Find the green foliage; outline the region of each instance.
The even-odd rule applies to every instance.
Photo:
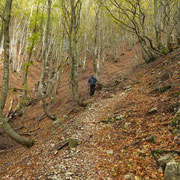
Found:
[[[159,150],[155,150],[151,151],[151,155],[152,155],[157,158],[162,154],[164,153],[164,150],[163,150],[157,149]]]
[[[24,90],[28,90],[28,84],[24,84],[23,87]]]
[[[17,89],[15,88],[10,88],[8,89],[9,93],[9,94],[13,94],[13,95],[17,93]]]
[[[27,71],[28,67],[32,66],[34,63],[32,62],[27,63],[29,62],[25,62],[23,65],[23,71]]]
[[[169,53],[169,51],[167,47],[162,47],[162,49],[161,50],[164,55],[170,54]]]

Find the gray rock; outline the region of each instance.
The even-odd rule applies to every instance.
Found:
[[[128,127],[131,126],[131,123],[125,123],[124,128],[126,129],[130,128]]]
[[[178,163],[174,161],[171,161],[167,163],[164,175],[164,180],[180,180],[180,163]]]
[[[141,179],[137,176],[133,177],[136,179],[134,180],[139,180]]]
[[[107,154],[112,155],[113,154],[113,150],[107,150],[106,152]]]
[[[134,175],[132,174],[128,174],[124,176],[124,180],[135,180]]]
[[[157,113],[158,111],[157,107],[155,107],[151,109],[147,112],[147,115],[151,115]]]
[[[158,162],[160,166],[163,170],[164,171],[166,167],[166,165],[170,160],[171,162],[172,156],[173,155],[165,155],[167,156],[163,156],[158,159]]]
[[[69,138],[68,141],[68,146],[70,149],[76,147],[80,141],[80,140],[73,138]]]
[[[123,119],[123,115],[118,115],[114,118],[117,120],[122,120]]]

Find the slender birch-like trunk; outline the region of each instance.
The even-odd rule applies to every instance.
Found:
[[[85,14],[85,18],[84,22],[85,20],[84,25],[84,38],[83,42],[84,46],[83,53],[83,60],[82,65],[83,63],[82,67],[83,65],[83,71],[87,70],[86,69],[86,59],[88,46],[87,33],[87,28],[88,30],[87,25],[88,27],[87,23],[90,6],[90,3],[88,3],[87,8]]]
[[[134,34],[133,36],[133,41],[134,53],[134,57],[135,61],[134,65],[137,66],[139,63],[137,52],[136,40],[136,36]]]
[[[162,7],[159,3],[159,0],[154,0],[154,16],[155,26],[156,42],[156,47],[157,45],[158,49],[161,49],[162,46],[161,41],[161,15]]]
[[[176,32],[177,36],[176,34],[178,45],[180,45],[180,2],[178,2],[178,8],[177,15],[177,19]]]
[[[45,36],[44,47],[42,55],[42,67],[40,79],[39,84],[38,90],[40,94],[43,108],[44,113],[45,111],[46,116],[53,120],[57,120],[57,117],[56,116],[51,114],[48,109],[46,99],[47,88],[45,86],[45,79],[47,75],[46,69],[48,52],[48,46],[49,40],[48,42],[49,37],[50,25],[51,6],[51,0],[48,0],[48,15],[46,27]]]
[[[71,0],[68,2],[64,0],[63,1],[63,14],[65,18],[65,22],[64,25],[68,38],[69,44],[69,51],[68,51],[70,62],[70,88],[74,102],[78,104],[80,106],[84,107],[87,105],[81,101],[79,94],[78,77],[78,37],[80,22],[81,5],[81,0]]]
[[[4,38],[4,63],[3,76],[3,80],[1,96],[0,101],[0,124],[5,132],[14,140],[22,145],[27,147],[29,148],[34,145],[34,140],[28,140],[27,138],[23,137],[22,137],[13,130],[9,124],[7,119],[4,117],[3,113],[3,109],[4,109],[8,93],[9,75],[9,41],[10,43],[9,36],[9,31],[10,17],[12,4],[12,0],[6,0],[5,9],[5,17],[3,30]]]

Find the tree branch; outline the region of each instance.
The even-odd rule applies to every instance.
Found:
[[[0,14],[0,18],[5,22],[6,22],[5,18]]]

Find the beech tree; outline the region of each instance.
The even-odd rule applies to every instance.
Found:
[[[176,20],[177,22],[176,29],[177,37],[178,45],[180,45],[180,2],[178,2],[178,8]]]
[[[5,7],[4,6],[5,11],[3,19],[3,27],[2,27],[4,38],[4,60],[3,77],[2,88],[0,102],[0,124],[4,131],[5,132],[14,140],[19,143],[29,148],[34,144],[34,140],[30,140],[26,138],[21,136],[12,129],[8,122],[8,120],[3,114],[3,109],[4,109],[8,93],[9,79],[9,45],[10,41],[9,36],[9,28],[11,12],[12,4],[12,0],[6,0]]]
[[[78,55],[77,57],[78,51],[77,47],[78,45],[78,32],[80,24],[80,20],[81,10],[82,3],[81,0],[71,0],[67,2],[68,1],[63,0],[62,3],[62,9],[64,17],[64,26],[66,30],[67,35],[69,44],[68,55],[69,53],[70,65],[71,69],[70,70],[70,88],[72,95],[74,101],[80,106],[86,106],[86,104],[81,101],[79,94],[78,89]]]
[[[170,0],[164,0],[160,1],[156,0],[148,2],[139,0],[135,1],[123,0],[125,1],[109,0],[111,1],[105,0],[98,0],[102,5],[109,13],[111,16],[119,25],[124,31],[128,31],[133,33],[137,35],[138,40],[141,44],[142,49],[142,53],[144,60],[148,63],[154,60],[158,57],[163,55],[165,53],[162,48],[162,46],[167,47],[169,51],[173,49],[171,36],[175,26],[175,20],[172,18],[177,16],[175,16],[177,9],[177,2]],[[147,13],[153,12],[151,8],[149,11],[148,3],[152,4],[150,3],[154,2],[154,21]],[[153,21],[155,26],[155,31],[148,32],[147,23]],[[164,45],[161,45],[161,36],[163,30],[164,38]],[[156,40],[154,40],[154,34],[156,34]],[[164,27],[161,30],[162,22]],[[118,13],[122,14],[119,18]]]
[[[156,40],[156,44],[159,50],[160,48],[161,50],[162,45],[161,40],[161,28],[162,12],[162,6],[160,2],[158,1],[160,0],[154,0],[154,14],[155,28]]]
[[[3,3],[5,3],[1,1],[2,4],[0,4],[0,7],[2,7],[3,11],[2,9],[0,13],[3,15],[0,16],[1,22],[0,36],[0,60],[1,58],[1,57],[3,49],[4,38],[3,29],[3,25],[5,12],[5,8],[3,9]]]
[[[49,35],[50,22],[51,8],[51,0],[48,0],[48,15],[45,34],[45,41],[42,57],[43,57],[42,62],[42,66],[41,75],[39,83],[39,87],[38,89],[41,96],[41,97],[43,108],[44,111],[47,116],[48,117],[53,120],[57,120],[57,117],[56,116],[51,114],[48,109],[46,99],[47,95],[46,92],[47,94],[47,89],[45,83],[45,79],[47,75],[47,70],[46,68],[47,64],[47,60],[48,56],[47,58],[48,52],[47,54],[48,49]]]

